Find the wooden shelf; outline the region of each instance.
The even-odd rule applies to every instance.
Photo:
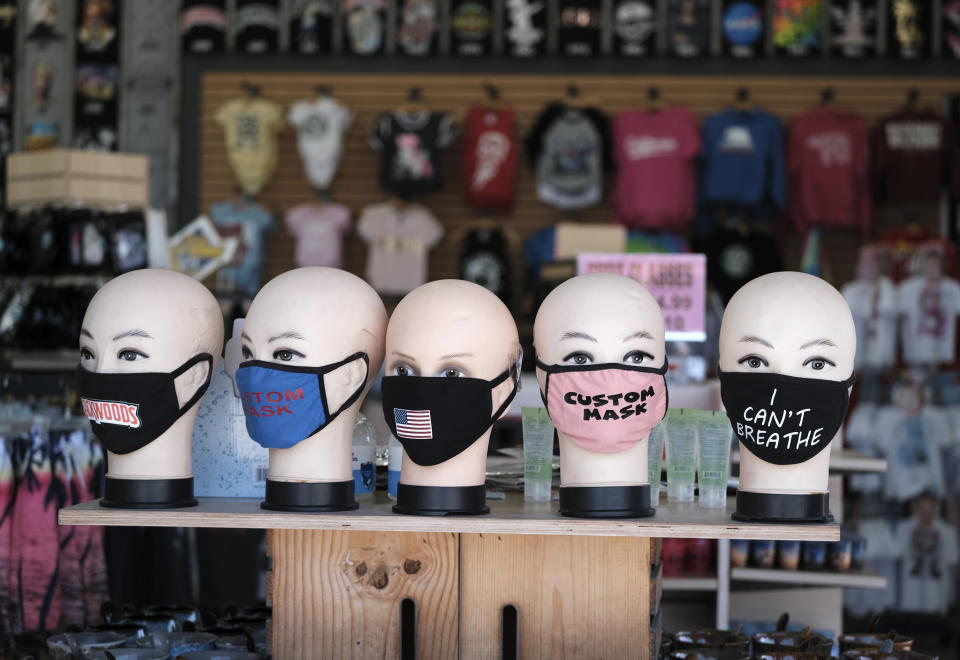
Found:
[[[525,503],[521,493],[508,493],[506,500],[488,500],[491,515],[430,517],[405,516],[392,513],[392,503],[381,491],[371,503],[362,503],[358,511],[330,514],[311,514],[270,512],[260,509],[258,499],[240,498],[201,498],[198,507],[170,510],[126,510],[102,508],[97,501],[60,509],[58,519],[60,524],[69,525],[290,529],[316,529],[391,532],[427,532],[599,536],[627,536],[653,538],[721,538],[836,541],[840,538],[840,525],[795,525],[740,523],[729,518],[736,505],[731,497],[725,510],[701,508],[694,503],[669,503],[659,506],[654,517],[642,519],[612,520],[575,519],[559,516],[556,503]]]
[[[79,363],[79,353],[77,348],[69,349],[42,351],[0,351],[0,365],[6,365],[7,368],[15,370],[55,371],[71,371],[76,369]]]
[[[809,586],[851,587],[885,589],[887,583],[886,578],[868,571],[846,572],[773,569],[742,567],[732,567],[731,572],[731,580],[742,581],[790,584]]]
[[[853,450],[845,449],[833,449],[830,459],[830,472],[835,473],[881,473],[887,471],[887,460],[869,456]],[[739,465],[739,451],[735,450],[732,455],[732,464]]]
[[[718,584],[717,578],[710,576],[703,576],[701,577],[677,577],[663,578],[663,591],[670,591],[707,592],[716,591]]]

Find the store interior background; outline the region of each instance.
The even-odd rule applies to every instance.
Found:
[[[723,55],[719,0],[711,1],[710,49],[694,59],[671,54],[666,29],[656,30],[647,57],[629,58],[603,54],[590,58],[563,57],[552,34],[541,57],[520,60],[500,53],[474,58],[451,56],[445,30],[435,53],[418,58],[393,52],[396,28],[387,30],[387,53],[371,57],[342,54],[294,54],[290,26],[296,0],[265,2],[279,11],[275,41],[266,53],[240,53],[234,33],[238,0],[227,0],[223,52],[184,53],[179,28],[181,2],[116,1],[119,19],[114,117],[84,115],[84,101],[73,89],[81,56],[75,40],[83,0],[58,2],[52,36],[30,34],[28,2],[0,2],[1,85],[8,84],[9,104],[0,114],[2,151],[20,152],[39,125],[56,126],[50,146],[73,147],[91,125],[115,131],[114,150],[150,157],[149,205],[166,213],[170,235],[219,202],[256,203],[272,214],[272,229],[267,235],[261,282],[294,267],[295,240],[282,221],[288,209],[322,198],[306,178],[292,126],[279,130],[276,172],[256,199],[241,199],[215,113],[227,101],[256,95],[288,109],[294,102],[327,92],[353,112],[338,169],[326,197],[350,208],[354,224],[363,206],[390,199],[376,187],[381,161],[366,139],[375,117],[394,108],[418,106],[450,113],[458,137],[442,154],[443,190],[417,199],[439,219],[445,235],[429,252],[428,279],[460,277],[465,238],[474,230],[500,230],[506,240],[507,287],[502,297],[515,315],[530,370],[533,317],[550,283],[524,250],[527,239],[557,221],[601,225],[614,222],[608,198],[614,172],[608,172],[605,199],[595,207],[569,212],[546,205],[537,195],[535,174],[520,151],[514,208],[507,214],[480,213],[465,202],[462,188],[462,122],[469,107],[489,103],[494,92],[500,105],[516,110],[516,135],[521,142],[545,105],[556,100],[599,107],[610,117],[626,109],[689,108],[701,119],[730,107],[767,110],[784,121],[822,104],[859,113],[871,125],[908,104],[943,112],[960,132],[960,62],[947,45],[946,0],[924,2],[931,40],[917,59],[898,58],[890,32],[892,0],[877,1],[877,52],[847,60],[827,46],[797,58],[778,49],[769,28],[756,58],[738,59]],[[264,533],[246,530],[108,528],[104,543],[111,601],[136,604],[194,602],[208,609],[263,600]],[[806,234],[792,224],[788,210],[755,221],[692,222],[683,230],[633,236],[648,246],[684,246],[691,251],[715,252],[720,233],[738,233],[757,250],[775,249],[783,269],[811,268],[838,288],[856,278],[861,248],[893,232],[908,230],[938,240],[947,254],[947,276],[958,278],[955,250],[960,214],[945,185],[942,197],[909,204],[877,203],[869,232],[824,226],[814,252]],[[858,476],[844,478],[844,526],[889,530],[868,540],[868,565],[891,578],[885,590],[846,590],[844,630],[891,629],[915,634],[944,657],[956,657],[960,632],[958,557],[942,559],[946,609],[924,612],[900,609],[897,525],[911,516],[912,497],[883,497],[883,484]],[[922,438],[920,451],[938,454],[928,464],[942,475],[931,482],[939,516],[960,539],[960,389],[958,361],[920,369],[903,361],[870,376],[876,387],[868,401],[855,389],[848,427],[862,402],[890,407],[909,390],[951,437]],[[49,347],[50,364],[43,364],[44,351],[22,350],[0,342],[0,400],[30,402],[49,396],[61,405],[71,399],[70,347]],[[716,580],[712,586],[665,592],[666,630],[713,625],[718,604]],[[810,613],[828,588],[733,582],[733,592],[764,592],[781,612]],[[242,314],[250,299],[214,275],[205,280],[222,301],[226,322]],[[352,229],[343,235],[344,268],[363,277],[368,246]],[[703,345],[674,346],[671,362],[691,353],[706,356],[709,377],[715,376],[716,334]],[[54,278],[0,272],[0,303],[16,288]],[[54,72],[46,103],[37,103],[33,87],[45,63]],[[888,459],[892,471],[899,458],[871,445],[873,431],[868,427],[856,448]],[[386,444],[388,432],[380,417],[378,402],[368,402],[369,419],[378,426],[378,443]],[[517,443],[519,422],[511,421],[498,428],[500,443]],[[0,605],[12,611],[18,600],[0,574]],[[19,11],[5,29],[6,10],[18,4]],[[946,168],[960,168],[956,144]],[[569,265],[561,261],[553,272],[569,277]],[[19,368],[14,357],[42,358]],[[389,2],[390,26],[396,25],[395,3]],[[503,15],[503,2],[491,0],[496,16]],[[662,22],[669,3],[655,3]],[[388,312],[399,298],[385,295]],[[765,8],[771,16],[778,0],[768,1]],[[56,521],[47,505],[41,518]],[[550,2],[551,21],[557,16],[556,2]],[[24,632],[9,622],[4,630]]]

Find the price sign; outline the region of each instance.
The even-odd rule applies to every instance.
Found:
[[[702,254],[625,254],[585,253],[577,256],[577,274],[605,272],[625,275],[643,284],[658,301],[664,316],[667,341],[706,341],[705,324],[706,256]]]

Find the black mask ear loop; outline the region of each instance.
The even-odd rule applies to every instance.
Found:
[[[208,371],[204,383],[178,412],[177,420],[202,398],[209,386],[212,380],[213,356],[208,353],[200,353],[195,356],[186,362],[170,374],[173,380],[183,374],[198,363],[206,361],[208,364]]]
[[[330,414],[327,418],[325,424],[328,424],[340,414],[351,406],[360,398],[369,378],[369,356],[364,352],[358,352],[351,355],[337,363],[330,365],[316,375],[320,381],[320,390],[322,394],[323,402],[324,407],[328,409],[326,390],[323,380],[323,376],[358,359],[363,359],[365,367],[365,375],[360,385],[344,402],[337,411]]]
[[[491,427],[509,407],[518,392],[518,381],[514,380],[513,388],[510,394],[493,415],[490,424]],[[490,383],[491,391],[516,372],[516,366],[512,366],[495,379]]]

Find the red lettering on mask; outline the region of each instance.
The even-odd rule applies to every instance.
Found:
[[[97,424],[112,424],[136,429],[141,427],[141,420],[138,413],[139,405],[123,402],[103,401],[91,400],[82,398],[81,402],[84,414],[88,419]]]

